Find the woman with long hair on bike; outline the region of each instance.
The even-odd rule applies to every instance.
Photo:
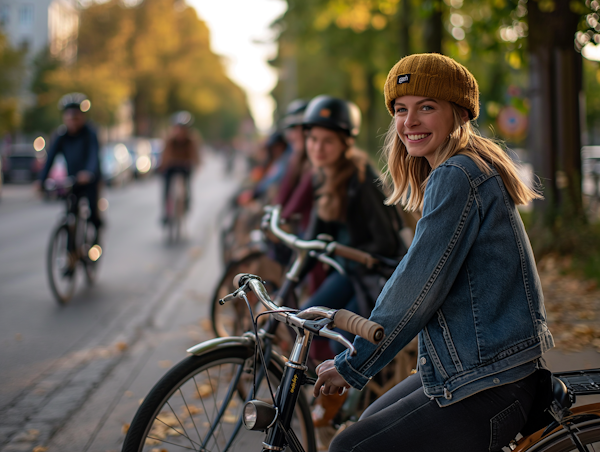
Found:
[[[318,96],[309,103],[304,114],[303,125],[306,136],[306,146],[308,157],[316,174],[315,185],[315,199],[311,222],[308,227],[307,236],[312,239],[321,234],[326,234],[339,243],[353,247],[377,256],[398,260],[407,251],[400,237],[399,232],[402,228],[402,222],[395,207],[384,205],[385,196],[381,190],[377,174],[370,164],[367,154],[357,149],[354,142],[360,127],[360,111],[356,105],[350,102],[328,96]],[[337,309],[343,308],[368,316],[385,281],[382,275],[352,262],[341,261],[348,275],[332,271],[302,308],[313,306],[325,306]]]
[[[393,118],[384,148],[387,159],[387,177],[394,185],[386,204],[401,203],[409,210],[423,209],[411,247],[383,289],[370,318],[384,327],[387,337],[376,346],[360,338],[355,338],[356,356],[345,352],[319,366],[315,393],[334,394],[351,385],[360,389],[417,334],[419,339],[418,371],[379,398],[365,411],[358,422],[348,427],[333,440],[329,451],[417,450],[422,451],[499,451],[521,431],[532,414],[535,395],[547,390],[538,386],[542,355],[555,345],[547,325],[542,291],[531,247],[516,206],[542,197],[519,179],[515,162],[493,141],[477,134],[471,122],[479,115],[479,86],[470,71],[452,59],[438,54],[415,54],[402,59],[390,70],[384,89],[386,106]]]

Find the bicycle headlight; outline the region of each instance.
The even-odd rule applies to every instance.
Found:
[[[276,419],[277,415],[277,409],[271,405],[265,402],[257,400],[251,400],[244,405],[242,420],[246,429],[257,431],[262,431],[270,427]]]

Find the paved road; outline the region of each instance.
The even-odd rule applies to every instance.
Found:
[[[128,373],[127,362],[139,363],[135,350],[142,350],[147,361],[155,339],[143,335],[149,331],[177,331],[179,327],[169,321],[170,315],[190,309],[186,320],[196,325],[198,332],[185,332],[186,341],[199,340],[199,320],[206,315],[206,298],[219,274],[221,265],[216,237],[218,215],[237,186],[236,177],[224,177],[221,159],[212,157],[193,181],[192,210],[187,222],[186,239],[175,245],[168,245],[159,225],[160,179],[151,178],[133,183],[125,187],[105,190],[109,208],[106,214],[108,226],[105,238],[99,279],[96,286],[88,289],[81,280],[74,298],[68,306],[60,306],[52,299],[45,276],[44,256],[51,227],[61,213],[62,205],[56,202],[44,202],[34,196],[29,186],[6,185],[0,207],[0,382],[0,450],[30,450],[37,445],[47,445],[52,437],[59,437],[73,419],[82,419],[81,411],[92,405],[94,413],[88,434],[77,432],[77,442],[59,447],[62,451],[107,450],[103,445],[96,450],[90,441],[103,421],[102,409],[113,409],[115,393],[94,404],[90,402],[108,380],[123,386],[123,380],[113,378],[117,371]],[[188,342],[179,347],[165,348],[165,358],[154,362],[153,372],[147,373],[147,389],[163,374],[167,359],[172,362],[184,357]],[[131,419],[130,412],[122,420]],[[199,262],[205,270],[199,271]]]

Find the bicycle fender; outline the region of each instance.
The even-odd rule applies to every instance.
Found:
[[[254,348],[255,341],[253,336],[235,336],[233,337],[227,337],[215,338],[198,344],[188,349],[187,352],[194,355],[201,355],[210,352],[214,350],[235,347],[242,346]]]
[[[250,356],[254,353],[255,343],[255,339],[253,334],[245,334],[244,336],[240,336],[216,338],[200,343],[188,349],[187,352],[196,356],[211,352],[216,350],[239,347],[248,347]],[[271,362],[278,366],[282,373],[287,360],[285,357],[271,348]]]

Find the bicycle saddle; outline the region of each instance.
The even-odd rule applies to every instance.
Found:
[[[564,382],[560,379],[552,375],[552,392],[553,400],[562,408],[571,408],[572,403],[567,387]]]

